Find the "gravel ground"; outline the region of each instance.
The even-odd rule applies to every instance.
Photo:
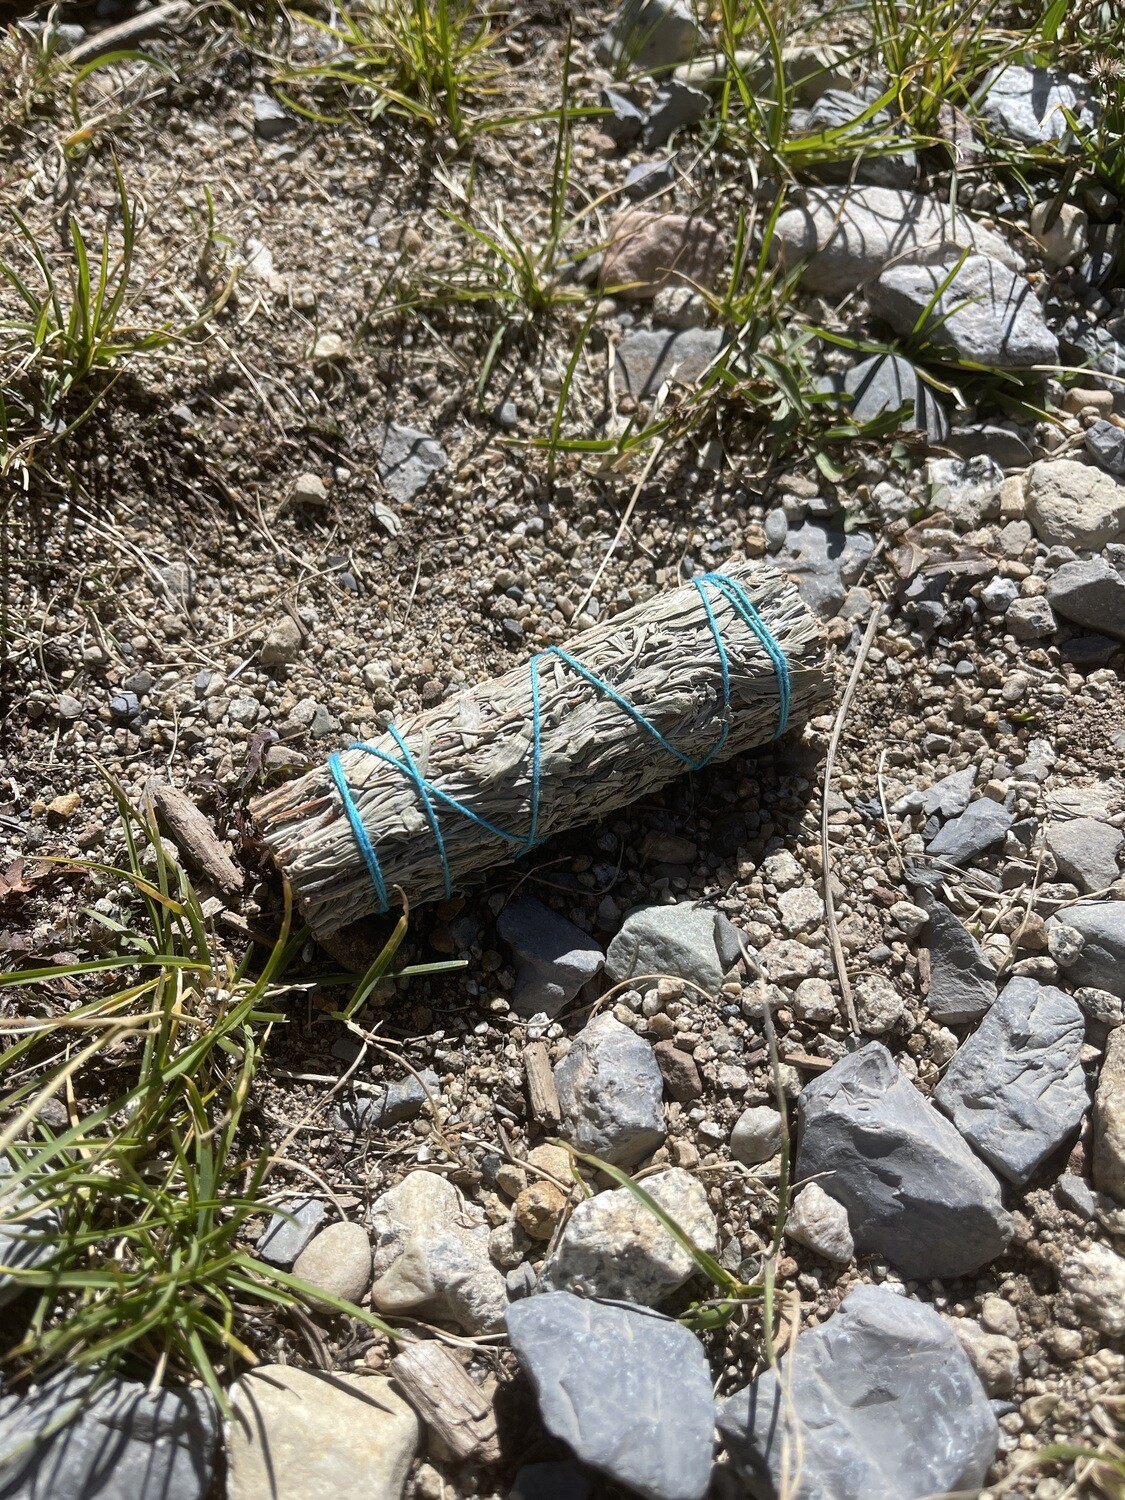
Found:
[[[1009,835],[944,876],[944,898],[976,936],[993,968],[1068,987],[1045,922],[1080,897],[1041,838],[1072,815],[1081,791],[1100,799],[1102,827],[1125,827],[1125,707],[1117,642],[1096,657],[1061,618],[1038,635],[980,600],[994,579],[1012,580],[1012,599],[1042,600],[1060,561],[1027,522],[1028,499],[1005,479],[974,524],[922,521],[932,493],[921,437],[857,438],[835,483],[800,445],[779,446],[732,408],[668,447],[653,467],[540,452],[580,328],[594,312],[566,415],[566,432],[609,435],[636,413],[607,379],[613,348],[650,310],[627,297],[562,304],[539,324],[514,311],[498,343],[485,396],[476,389],[498,322],[474,306],[395,310],[395,302],[463,266],[465,238],[447,215],[472,199],[530,243],[547,234],[554,123],[483,136],[465,151],[401,122],[299,122],[274,142],[256,133],[251,96],[268,75],[228,32],[197,23],[163,46],[179,70],[111,133],[141,213],[139,323],[190,318],[239,266],[226,306],[203,334],[129,366],[67,451],[71,468],[4,500],[0,944],[7,967],[110,950],[114,933],[89,921],[124,915],[115,879],[39,863],[48,856],[120,864],[123,844],[103,769],[136,801],[152,776],[184,788],[248,872],[247,889],[216,918],[224,944],[277,922],[279,884],[245,810],[249,796],[285,773],[523,661],[533,651],[733,556],[793,558],[791,540],[802,519],[856,527],[880,545],[846,577],[825,620],[838,702],[874,600],[883,618],[859,671],[827,795],[831,892],[861,1032],[885,1042],[903,1075],[928,1098],[972,1025],[930,1014],[931,956],[900,904],[915,901],[933,829],[908,794],[971,766],[977,795],[1038,826],[1031,846]],[[334,1002],[316,980],[336,965],[362,971],[390,928],[373,918],[301,956],[307,987],[273,1037],[255,1105],[263,1141],[286,1152],[272,1187],[317,1195],[335,1218],[368,1224],[373,1202],[417,1167],[444,1176],[483,1214],[501,1270],[542,1263],[549,1246],[519,1229],[512,1203],[528,1182],[516,1165],[546,1132],[527,1106],[524,1050],[536,1040],[560,1063],[597,1001],[587,990],[553,1020],[513,1009],[514,961],[495,924],[509,898],[532,893],[606,947],[634,906],[700,900],[731,919],[758,960],[706,1000],[681,984],[616,992],[604,1007],[642,1037],[692,1056],[699,1085],[665,1104],[667,1138],[645,1165],[684,1168],[704,1187],[724,1267],[752,1269],[769,1247],[777,1211],[778,1158],[751,1166],[732,1157],[730,1133],[745,1109],[775,1100],[761,1013],[771,1004],[788,1099],[849,1053],[850,1028],[824,922],[821,814],[831,713],[768,749],[673,783],[666,792],[546,846],[447,903],[413,912],[404,954],[412,961],[464,958],[462,972],[383,985],[369,1050],[341,1090],[359,1043],[323,1014]],[[1125,1355],[1110,1317],[1075,1303],[1066,1266],[1082,1246],[1125,1249],[1125,1208],[1086,1209],[1059,1179],[1090,1181],[1090,1113],[1020,1186],[1004,1184],[1014,1235],[1004,1255],[964,1278],[909,1280],[871,1252],[840,1265],[790,1237],[777,1270],[786,1319],[806,1331],[826,1321],[855,1284],[891,1284],[947,1315],[1015,1341],[1015,1374],[994,1386],[1000,1449],[981,1496],[1098,1494],[1065,1465],[1028,1471],[1025,1460],[1055,1441],[1095,1446],[1119,1434]],[[423,1450],[407,1478],[407,1496],[506,1495],[520,1465],[559,1458],[504,1339],[464,1339],[469,1376],[491,1393],[510,1439],[499,1468]],[[51,114],[35,117],[11,144],[2,192],[49,244],[68,207],[95,236],[116,195],[106,144],[64,160]],[[625,170],[645,153],[609,151],[594,118],[575,126],[568,253],[578,259],[605,239]],[[498,47],[504,99],[554,108],[565,32],[553,7],[515,8]],[[260,1326],[259,1357],[314,1368],[384,1370],[392,1350],[360,1326],[314,1318]],[[700,132],[674,137],[675,186],[660,206],[706,213],[727,235],[755,189]],[[355,1084],[397,1082],[416,1070],[437,1074],[431,1107],[378,1130],[352,1130],[333,1113]],[[379,469],[386,422],[433,436],[448,460],[410,500]],[[742,1388],[762,1367],[754,1318],[704,1338],[719,1394]],[[1082,454],[1090,407],[1018,427],[1030,460]],[[1017,210],[998,226],[1027,256],[1033,282],[1073,309],[1078,293],[1040,254]],[[575,17],[573,99],[596,104],[598,14]],[[870,326],[861,302],[806,292],[800,306],[849,332]],[[1079,1058],[1092,1094],[1109,1032],[1091,1022]],[[762,951],[782,940],[800,945],[784,964]],[[216,237],[202,257],[207,185]],[[957,421],[980,428],[988,412],[971,407]],[[741,1493],[725,1469],[717,1493]]]

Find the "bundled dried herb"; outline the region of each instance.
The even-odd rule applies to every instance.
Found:
[[[353,746],[317,769],[255,801],[251,812],[316,934],[324,936],[371,912],[385,910],[397,885],[412,904],[446,895],[473,874],[511,860],[552,834],[584,825],[656,789],[683,772],[765,743],[824,704],[829,694],[821,630],[785,576],[769,566],[742,564],[660,594],[501,677],[472,687],[363,746]]]

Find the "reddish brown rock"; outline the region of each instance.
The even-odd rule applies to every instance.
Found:
[[[668,1094],[679,1103],[693,1101],[702,1095],[703,1087],[698,1067],[690,1054],[679,1049],[670,1041],[661,1041],[653,1048]]]
[[[618,217],[612,228],[611,241],[605,253],[599,276],[600,286],[635,299],[650,299],[664,286],[689,284],[708,292],[716,286],[726,262],[726,245],[718,228],[705,219],[674,213],[660,213],[649,210],[633,210]]]

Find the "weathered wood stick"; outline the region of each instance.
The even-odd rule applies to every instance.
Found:
[[[428,1340],[403,1344],[389,1366],[392,1375],[431,1432],[437,1435],[456,1462],[474,1458],[483,1463],[495,1463],[500,1455],[495,1416],[491,1402],[473,1382],[458,1360],[440,1343]]]

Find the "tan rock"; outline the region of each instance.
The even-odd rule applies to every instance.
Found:
[[[785,1224],[785,1235],[830,1260],[846,1264],[854,1258],[855,1250],[847,1212],[843,1205],[831,1197],[816,1182],[810,1182],[800,1189],[795,1197]]]
[[[515,1217],[520,1226],[534,1241],[546,1241],[550,1239],[566,1207],[566,1195],[550,1181],[539,1181],[524,1189],[517,1197],[514,1206]]]
[[[1099,551],[1125,531],[1125,486],[1103,470],[1071,459],[1060,458],[1038,461],[1027,470],[1027,514],[1040,540],[1049,545],[1064,545],[1079,550]]]
[[[1095,1097],[1094,1124],[1093,1173],[1095,1186],[1125,1204],[1125,1026],[1118,1026],[1109,1036]]]
[[[1019,1346],[1013,1339],[1004,1335],[987,1331],[971,1318],[949,1318],[949,1322],[989,1395],[994,1397],[1008,1395],[1015,1389],[1019,1368]]]
[[[234,1415],[227,1428],[227,1493],[230,1500],[310,1500],[314,1497],[352,1494],[399,1500],[418,1445],[420,1428],[417,1416],[387,1377],[313,1373],[289,1366],[266,1365],[240,1378],[232,1390]]]
[[[527,1153],[526,1166],[530,1176],[540,1173],[563,1184],[568,1184],[572,1181],[571,1164],[571,1154],[561,1147],[543,1143],[535,1147]]]
[[[293,1267],[293,1275],[321,1290],[354,1303],[358,1303],[372,1282],[372,1255],[370,1241],[366,1230],[362,1225],[350,1222],[336,1222],[317,1234],[297,1259]]]
[[[542,1270],[542,1284],[549,1289],[629,1301],[653,1307],[685,1283],[696,1269],[694,1260],[651,1211],[630,1190],[623,1188],[603,1192],[580,1202],[573,1211],[553,1256]],[[718,1247],[718,1228],[703,1185],[683,1169],[674,1168],[643,1178],[641,1186],[698,1248],[715,1255]]]

